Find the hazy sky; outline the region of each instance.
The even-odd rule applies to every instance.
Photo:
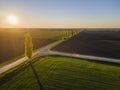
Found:
[[[58,27],[67,28],[71,28],[96,27],[120,27],[120,0],[0,0],[0,27],[27,27],[46,28],[60,28]],[[19,22],[15,25],[12,25],[8,23],[7,18],[8,17],[10,16],[13,15],[17,17]]]

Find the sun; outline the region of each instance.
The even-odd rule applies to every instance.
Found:
[[[18,22],[18,20],[16,16],[8,16],[8,22],[11,24],[17,24]]]

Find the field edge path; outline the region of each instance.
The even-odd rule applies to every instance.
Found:
[[[49,50],[63,41],[64,40],[60,40],[58,41],[57,41],[53,43],[46,46],[38,51],[34,52],[33,55],[33,56],[40,55],[40,54],[43,55],[58,55],[70,57],[80,58],[85,59],[93,60],[96,61],[94,60],[99,61],[109,62],[116,63],[120,63],[120,60],[118,59],[114,59],[102,57],[94,56],[86,55],[74,54],[61,52],[55,51],[53,51]],[[22,57],[24,58],[19,59],[16,61],[4,66],[0,68],[0,74],[1,74],[7,71],[8,70],[9,70],[18,65],[28,60],[28,58],[26,57]]]
[[[28,58],[27,57],[23,57],[23,58],[17,60],[11,63],[4,66],[0,68],[0,74],[1,74],[15,67],[24,62],[28,60]],[[62,42],[62,40],[58,40],[60,41],[57,41],[51,44],[49,44],[43,48],[42,48],[39,50],[33,53],[33,57],[34,56],[41,54],[44,54],[45,51],[60,43]]]

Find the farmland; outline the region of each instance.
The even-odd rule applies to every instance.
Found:
[[[65,41],[59,45],[54,48],[54,50],[60,51],[63,52],[73,53],[82,54],[88,55],[99,56],[103,57],[118,58],[119,60],[120,56],[119,54],[120,50],[120,29],[109,29],[111,30],[107,29],[101,29],[91,30],[87,29],[83,31],[77,35],[72,38],[68,39],[70,40]]]
[[[118,65],[114,65],[96,62],[92,62],[88,60],[84,60],[80,59],[71,58],[56,56],[47,56],[41,59],[40,57],[39,57],[34,58],[34,60],[38,61],[33,64],[36,70],[45,89],[46,90],[87,90],[119,90],[120,88],[119,84],[120,82],[120,68]],[[22,65],[22,70],[19,69],[14,72],[9,75],[8,76],[8,77],[1,79],[3,81],[0,81],[0,89],[3,90],[9,90],[7,89],[14,90],[37,90],[39,89],[36,81],[30,67],[23,68],[23,66]],[[15,73],[16,71],[18,72],[16,73]]]
[[[120,0],[0,0],[0,90],[120,90]]]
[[[0,63],[7,61],[10,59],[12,59],[24,54],[24,46],[25,34],[26,32],[30,32],[31,33],[33,38],[34,50],[35,50],[42,47],[46,45],[62,38],[63,37],[65,37],[67,29],[51,29],[53,30],[49,29],[32,29],[26,28],[28,29],[23,28],[19,29],[21,28],[15,29],[8,29],[2,28],[4,29],[0,29]]]

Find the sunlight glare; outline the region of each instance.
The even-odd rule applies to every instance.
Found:
[[[9,16],[8,18],[8,22],[11,24],[17,24],[18,20],[17,21],[17,17],[13,16]]]

